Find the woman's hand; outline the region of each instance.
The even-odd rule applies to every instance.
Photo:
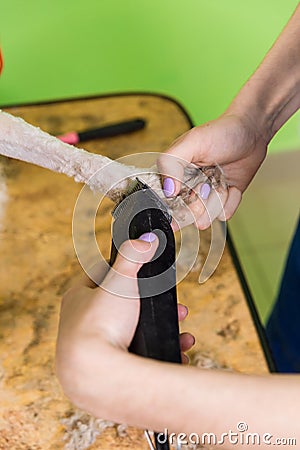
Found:
[[[141,428],[156,430],[168,429],[177,433],[214,433],[219,437],[242,420],[251,425],[251,430],[263,436],[267,429],[269,435],[298,437],[295,426],[299,401],[299,377],[245,375],[227,371],[204,370],[140,357],[126,351],[134,333],[139,313],[138,291],[136,275],[141,265],[151,259],[157,247],[156,240],[151,244],[138,240],[124,242],[113,269],[101,268],[98,273],[102,280],[100,287],[95,287],[87,278],[68,291],[63,300],[57,345],[56,366],[58,377],[65,393],[76,406],[95,416]],[[194,340],[188,333],[181,341],[182,350],[188,349]],[[123,289],[124,297],[114,293],[116,286],[119,291]],[[282,422],[282,410],[288,419]],[[180,310],[181,319],[187,312]],[[242,444],[233,447],[242,450]],[[258,412],[258,399],[261,404]]]
[[[105,261],[99,266],[93,268],[94,273],[97,274],[98,288],[86,275],[78,283],[65,294],[62,303],[59,330],[57,342],[56,363],[58,377],[64,388],[68,384],[69,370],[72,366],[76,371],[76,361],[81,352],[88,352],[90,360],[109,358],[109,349],[113,348],[122,351],[127,351],[132,339],[138,322],[140,305],[137,278],[137,274],[143,263],[147,262],[153,257],[158,245],[158,237],[151,243],[145,242],[141,240],[127,241],[120,247],[119,254],[113,267],[109,270]],[[188,333],[183,333],[180,337],[180,341],[183,362],[188,362],[188,357],[183,353],[190,349],[194,342],[193,336]],[[178,309],[179,320],[183,320],[187,315],[187,308],[179,304]]]
[[[216,191],[206,182],[198,186],[194,201],[190,203],[189,207],[195,215],[198,228],[203,229],[207,228],[216,217],[225,220],[229,219],[238,207],[243,193],[249,184],[266,156],[267,146],[267,140],[262,136],[248,117],[235,114],[229,111],[217,119],[194,128],[178,138],[168,150],[160,156],[157,163],[159,170],[163,174],[163,186],[167,196],[176,196],[180,191],[185,166],[192,163],[198,167],[219,165],[223,171],[228,187],[227,191],[221,188]]]

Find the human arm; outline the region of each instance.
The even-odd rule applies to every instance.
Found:
[[[208,371],[185,366],[151,360],[128,353],[127,349],[134,333],[138,318],[139,307],[136,274],[142,263],[149,260],[154,253],[157,244],[152,244],[152,248],[145,242],[135,241],[132,247],[127,241],[121,250],[122,256],[117,259],[114,272],[109,272],[102,283],[103,288],[92,289],[92,283],[79,284],[66,294],[62,306],[56,358],[57,373],[66,394],[77,406],[99,417],[143,428],[162,430],[166,428],[171,432],[199,433],[210,432],[219,437],[230,429],[236,431],[236,424],[243,421],[249,425],[249,432],[270,433],[278,437],[294,437],[300,439],[297,423],[298,406],[300,398],[300,376],[250,376],[221,371]],[[112,293],[116,284],[127,294],[127,298],[117,296]],[[186,348],[190,345],[188,337],[185,341]],[[244,446],[235,445],[232,448],[240,449]],[[261,444],[258,448],[265,448]],[[229,445],[222,448],[231,448]]]
[[[165,177],[174,179],[174,191],[172,195],[176,195],[180,190],[183,168],[187,164],[191,162],[199,166],[205,166],[219,164],[222,168],[229,187],[226,193],[221,192],[221,199],[225,209],[225,214],[224,218],[228,219],[232,216],[239,204],[243,193],[255,175],[266,155],[269,142],[286,121],[300,107],[300,5],[297,9],[280,35],[258,68],[242,88],[225,112],[217,119],[194,128],[183,135],[159,158],[158,165],[161,172]],[[206,228],[211,224],[205,210],[205,206],[211,214],[211,220],[220,214],[220,202],[215,209],[214,195],[212,191],[209,197],[190,204],[190,208],[195,211],[198,221],[199,228]],[[201,198],[201,186],[199,186],[199,197]]]

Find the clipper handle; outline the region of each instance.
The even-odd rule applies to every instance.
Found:
[[[140,315],[135,334],[129,347],[129,351],[138,355],[159,360],[177,363],[181,363],[181,356],[179,340],[179,331],[176,286],[175,251],[175,240],[171,225],[161,210],[152,208],[139,212],[133,219],[129,225],[129,239],[136,239],[144,233],[150,231],[159,234],[158,229],[165,234],[165,242],[160,244],[152,260],[142,266],[138,273],[138,282],[140,297]],[[110,263],[112,265],[117,255],[117,251],[114,241],[119,246],[125,239],[120,238],[124,233],[124,218],[120,217],[113,224],[113,238]],[[168,440],[162,445],[158,440],[155,432],[156,450],[169,450]]]
[[[153,260],[148,263],[144,264],[138,273],[138,282],[140,297],[140,314],[138,323],[135,334],[129,348],[130,352],[143,356],[159,360],[177,363],[181,363],[181,358],[179,342],[179,331],[177,302],[176,283],[175,260],[175,244],[172,229],[168,234],[166,247],[164,251],[157,259],[155,254]],[[172,286],[167,291],[159,293],[155,295],[148,296],[148,287],[145,281],[148,279],[151,284],[156,281],[152,278],[166,270],[172,270],[172,274],[168,274],[168,283]],[[174,283],[170,283],[170,275],[174,278]]]
[[[175,242],[172,229],[164,214],[157,209],[147,209],[137,214],[129,225],[129,239],[136,239],[144,233],[150,231],[159,234],[158,229],[165,234],[165,242],[160,244],[152,260],[142,266],[138,273],[138,282],[140,298],[140,316],[135,334],[129,348],[130,352],[146,357],[170,362],[181,363],[181,357],[179,339],[179,332],[177,302],[176,285],[175,252]],[[111,252],[110,265],[114,264],[117,254],[116,242],[119,247],[125,239],[120,239],[123,233],[124,225],[119,217],[113,224],[113,239]]]

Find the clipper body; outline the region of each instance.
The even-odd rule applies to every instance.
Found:
[[[171,218],[165,205],[152,189],[137,179],[136,183],[131,191],[115,209],[113,215],[115,219],[112,230],[113,238],[110,263],[112,265],[116,258],[119,246],[127,239],[136,239],[144,233],[153,232],[159,236],[159,246],[152,260],[142,266],[138,274],[138,282],[140,298],[140,315],[136,331],[129,348],[130,352],[149,358],[176,363],[181,363],[176,286],[175,249],[175,240],[171,225]],[[155,433],[156,450],[169,450],[168,442],[161,444],[157,438],[157,433]]]

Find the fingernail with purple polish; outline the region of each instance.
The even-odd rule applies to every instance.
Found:
[[[175,185],[173,179],[169,178],[165,178],[164,180],[163,187],[164,195],[167,197],[171,197],[173,194],[175,190]]]
[[[209,196],[211,189],[210,185],[207,183],[205,183],[201,186],[200,191],[200,197],[204,200],[206,200]]]
[[[157,237],[154,233],[150,232],[146,233],[145,233],[140,236],[139,239],[140,240],[150,243],[154,242]]]

